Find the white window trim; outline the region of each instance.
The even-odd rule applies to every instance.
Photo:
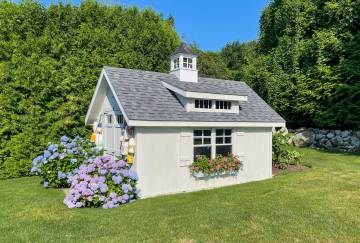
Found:
[[[218,145],[222,146],[223,145],[227,145],[231,146],[231,153],[234,153],[234,129],[226,127],[227,128],[219,127],[217,128],[194,128],[192,132],[193,136],[193,140],[192,138],[193,143],[193,147],[207,147],[211,146],[211,158],[209,159],[212,159],[216,157],[216,146]],[[194,142],[194,138],[196,138],[200,136],[194,136],[194,130],[211,130],[211,144],[205,144],[195,145]],[[231,134],[226,136],[231,138],[231,143],[227,144],[216,144],[216,129],[221,129],[226,130],[224,129],[229,129],[231,130]],[[194,157],[194,152],[193,150],[193,156],[191,157]],[[203,139],[204,137],[203,135],[201,138]],[[208,138],[208,136],[205,136],[206,137]],[[226,135],[222,136],[225,137],[225,136]]]

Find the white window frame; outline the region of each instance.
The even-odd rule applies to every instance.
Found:
[[[117,114],[116,117],[117,124],[121,127],[125,126],[124,125],[124,120],[125,122],[123,114]]]
[[[193,62],[192,58],[187,57],[183,57],[183,68],[193,69]]]
[[[225,145],[231,146],[231,153],[233,153],[234,145],[234,141],[233,134],[234,130],[231,128],[197,128],[193,129],[193,147],[210,147],[211,145],[211,158],[208,159],[212,159],[216,157],[216,147],[219,146],[227,146]],[[204,131],[205,130],[210,130],[211,132],[211,136],[201,136],[195,136],[194,131],[196,130],[200,130]],[[205,138],[211,138],[211,143],[209,144],[203,144],[203,139]],[[195,144],[194,141],[197,137],[202,139],[202,144]],[[222,137],[223,139],[223,143],[216,143],[216,137]],[[223,130],[223,135],[219,136],[216,136],[216,130]],[[230,130],[230,135],[225,135],[225,130]],[[230,138],[230,143],[225,143],[225,138]],[[195,149],[193,152],[193,159],[195,156]],[[202,132],[202,135],[205,133],[203,132]]]
[[[204,109],[209,110],[207,109],[212,109],[213,100],[212,102],[212,100],[202,99],[195,99],[194,102],[194,108],[197,109]],[[198,107],[196,107],[196,105],[198,102]],[[207,104],[207,107],[205,107],[205,104]]]
[[[232,106],[231,101],[221,100],[216,100],[215,103],[215,109],[218,110],[231,110]]]
[[[180,61],[179,56],[177,59],[176,57],[173,61],[173,66],[174,64],[173,69],[178,69],[180,66]]]

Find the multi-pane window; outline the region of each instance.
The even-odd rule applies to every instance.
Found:
[[[175,60],[173,62],[174,66],[173,68],[175,69],[179,68],[179,58],[175,58],[177,59],[173,59]]]
[[[193,131],[194,155],[194,161],[198,155],[204,155],[209,158],[213,158],[219,154],[226,156],[232,153],[232,133],[231,129],[197,129]]]
[[[119,125],[123,125],[124,123],[124,118],[122,114],[118,114],[120,115],[117,115],[117,122]]]
[[[221,109],[230,110],[231,108],[231,103],[230,101],[226,101],[218,100],[220,101],[216,101],[216,109]]]
[[[216,155],[219,154],[227,156],[232,150],[232,146],[231,129],[216,129],[216,140],[215,138],[216,152],[215,150]]]
[[[210,109],[212,108],[212,101],[210,100],[195,99],[195,108]]]
[[[194,155],[194,161],[198,155],[205,155],[209,158],[211,158],[212,145],[211,143],[212,133],[211,129],[208,129],[204,130],[194,130]]]
[[[111,115],[107,115],[107,124],[112,124],[112,115],[110,114]]]
[[[183,60],[183,66],[184,68],[188,68],[192,69],[193,68],[192,59],[193,58],[188,58],[184,57]]]

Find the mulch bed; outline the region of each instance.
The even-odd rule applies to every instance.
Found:
[[[280,169],[276,167],[272,167],[272,172],[273,176],[275,176],[281,173],[287,172],[285,173],[292,172],[299,172],[304,171],[309,169],[309,167],[304,165],[289,165],[287,169]]]

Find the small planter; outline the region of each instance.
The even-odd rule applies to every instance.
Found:
[[[200,172],[193,174],[192,174],[196,179],[200,179],[213,178],[227,176],[236,176],[238,175],[238,171],[229,171],[225,172],[226,171],[219,173],[205,174],[201,172]]]
[[[210,160],[205,156],[198,156],[189,168],[191,173],[196,179],[207,178],[213,178],[221,176],[236,176],[242,168],[242,162],[238,158],[238,156],[231,154],[227,156],[218,155],[216,158]]]

